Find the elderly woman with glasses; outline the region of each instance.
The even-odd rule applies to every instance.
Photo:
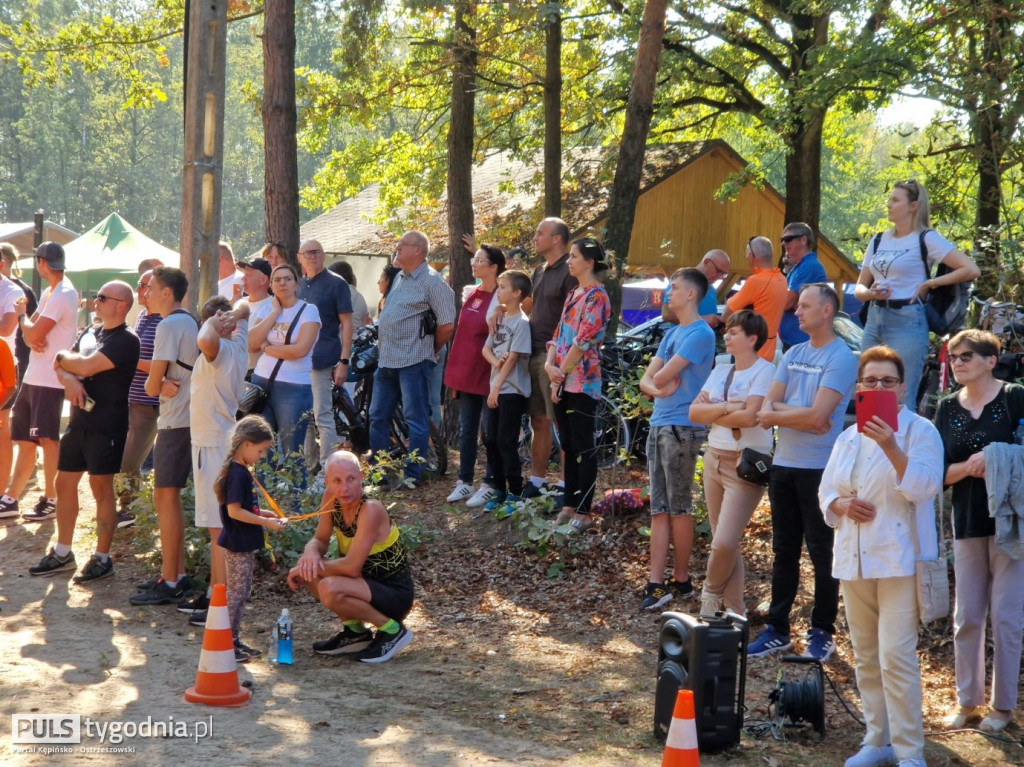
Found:
[[[838,437],[819,485],[819,499],[826,523],[835,529],[832,576],[840,580],[855,659],[856,678],[867,730],[860,750],[845,762],[846,767],[873,767],[898,763],[904,767],[925,766],[921,680],[917,656],[918,602],[916,584],[916,558],[935,560],[938,556],[934,500],[942,485],[942,442],[933,424],[904,407],[898,410],[896,429],[876,414],[861,430],[852,425]],[[882,345],[863,351],[858,362],[858,392],[882,389],[903,396],[905,374],[904,363],[895,351]]]
[[[1002,382],[992,375],[1001,349],[999,340],[990,333],[974,329],[958,332],[948,343],[954,378],[963,388],[939,403],[935,421],[943,440],[945,453],[945,485],[952,485],[954,571],[957,585],[954,615],[954,649],[958,705],[944,721],[947,727],[958,728],[981,717],[980,707],[985,703],[985,623],[988,616],[992,627],[993,661],[990,709],[979,728],[992,733],[1003,730],[1011,720],[1016,707],[1024,625],[1024,561],[1013,559],[996,544],[994,519],[989,515],[984,447],[994,442],[1012,443],[1015,428],[1024,416],[1024,386]]]
[[[906,366],[905,395],[912,407],[916,402],[924,361],[928,353],[929,331],[923,303],[932,289],[975,279],[981,273],[973,260],[955,247],[950,241],[929,227],[929,207],[927,191],[919,182],[912,180],[895,183],[887,203],[888,219],[894,226],[873,239],[866,252],[854,296],[863,303],[870,302],[862,343],[862,350],[884,343],[898,352]],[[931,278],[933,267],[940,262],[949,270]]]

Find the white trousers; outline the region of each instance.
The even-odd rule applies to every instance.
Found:
[[[918,629],[918,609],[915,575],[894,578],[842,580],[841,585],[855,658],[856,678],[867,730],[864,740],[867,745],[883,747],[891,744],[898,759],[923,759],[924,746],[921,679],[917,655]]]

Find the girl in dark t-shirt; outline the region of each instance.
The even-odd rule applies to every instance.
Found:
[[[227,578],[227,597],[236,661],[244,663],[260,653],[240,641],[240,627],[246,601],[251,594],[255,553],[264,546],[263,528],[279,531],[285,527],[287,521],[268,511],[261,511],[256,501],[254,481],[249,468],[263,457],[273,442],[274,434],[267,421],[259,415],[250,415],[238,422],[233,430],[227,459],[214,485],[215,492],[219,502],[222,529],[217,542],[224,550]]]

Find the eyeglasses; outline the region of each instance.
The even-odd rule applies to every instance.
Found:
[[[321,249],[309,249],[304,251],[299,251],[298,255],[306,257],[312,257],[318,254],[322,254],[324,251]]]
[[[98,294],[95,300],[100,303],[104,303],[108,301],[117,301],[127,303],[126,300],[103,294]]]
[[[801,234],[792,234],[788,235],[784,235],[780,238],[782,243],[788,243],[796,239],[806,236]]]
[[[877,388],[880,383],[884,389],[889,389],[894,388],[902,382],[900,378],[891,376],[879,377],[865,377],[860,379],[859,383],[868,388]]]
[[[971,350],[960,353],[950,353],[949,358],[950,364],[962,363],[965,364],[970,363],[976,355],[976,351]]]
[[[138,291],[148,290],[150,286],[149,287],[149,283],[143,283],[141,282],[136,285]]]
[[[714,261],[708,258],[704,263],[708,264],[709,266],[713,267],[719,276],[724,276],[728,274],[728,270],[724,270]]]

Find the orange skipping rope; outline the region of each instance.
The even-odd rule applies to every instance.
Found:
[[[280,518],[292,521],[300,521],[318,516],[332,511],[333,503],[329,503],[324,505],[314,512],[304,514],[289,516],[284,513],[268,492],[261,484],[252,472],[250,472],[254,482],[266,500],[272,511]]]

